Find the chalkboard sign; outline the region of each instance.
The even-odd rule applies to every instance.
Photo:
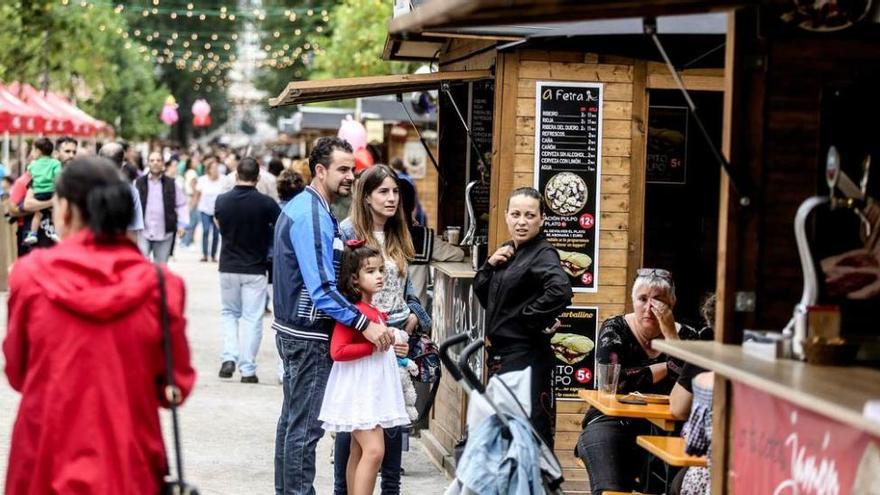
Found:
[[[558,249],[563,268],[570,277],[574,292],[596,292],[598,285],[598,243],[601,158],[603,85],[599,83],[540,82],[536,82],[535,152],[534,175],[535,186],[543,196],[547,205],[544,230],[547,240]]]
[[[491,160],[493,129],[494,97],[494,80],[473,82],[471,86],[470,104],[470,121],[469,125],[474,142],[482,154],[482,163],[474,156],[475,152],[471,147],[469,150],[470,180],[478,180],[481,165],[486,168],[483,172],[488,182],[491,165]]]
[[[660,106],[651,106],[649,110],[649,123],[646,168],[646,182],[651,183],[680,184],[686,184],[687,139],[688,135],[688,109],[684,107]]]
[[[597,340],[597,329],[598,309],[594,307],[569,306],[559,317],[561,324],[551,338],[551,347],[557,360],[554,372],[554,391],[556,399],[578,399],[577,393],[579,389],[594,389],[595,347]]]
[[[482,178],[484,182],[476,185],[471,189],[471,200],[477,220],[476,236],[488,236],[490,213],[490,188],[492,141],[493,135],[494,97],[494,80],[471,82],[469,96],[469,125],[474,143],[482,156],[478,157],[476,152],[472,146],[467,146],[468,178],[468,183]]]

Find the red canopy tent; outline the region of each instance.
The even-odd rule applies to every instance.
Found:
[[[50,91],[44,95],[45,100],[60,112],[69,117],[76,125],[73,133],[82,136],[91,136],[95,134],[99,125],[97,121],[86,113],[72,104],[65,98]]]
[[[35,134],[58,135],[67,134],[79,137],[101,136],[105,137],[115,135],[112,126],[91,116],[76,106],[63,96],[50,91],[44,93],[27,84],[14,82],[4,86],[0,83],[0,133],[5,132],[12,134]]]
[[[47,123],[41,133],[52,135],[74,134],[81,123],[75,121],[48,102],[42,94],[31,85],[15,82],[8,85],[8,89],[15,95],[21,95],[22,100],[26,101],[31,107],[41,112],[47,119]]]
[[[46,119],[40,112],[34,109],[11,93],[2,85],[0,85],[0,132],[8,132],[11,134],[30,134],[42,132],[46,124]]]

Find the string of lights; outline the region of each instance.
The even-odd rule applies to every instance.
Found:
[[[302,39],[305,28],[301,23],[308,22],[310,32],[322,33],[330,19],[328,11],[304,7],[283,7],[243,8],[237,5],[231,6],[219,5],[213,1],[209,7],[198,6],[191,2],[184,6],[162,5],[162,0],[147,0],[140,4],[107,0],[59,0],[62,7],[92,9],[98,7],[111,10],[122,17],[129,28],[101,25],[100,31],[110,30],[122,38],[127,49],[134,49],[139,56],[158,65],[200,75],[195,80],[194,90],[209,82],[218,87],[226,87],[225,72],[233,68],[237,60],[238,44],[241,40],[241,22],[247,22],[262,27],[265,34],[257,45],[259,52],[249,57],[258,68],[285,69],[300,63],[307,63],[314,53],[320,53],[320,46],[314,42],[292,43],[292,38]],[[149,26],[154,20],[188,22],[177,25],[170,31],[163,31]],[[278,21],[285,19],[290,23],[290,29],[280,26]]]

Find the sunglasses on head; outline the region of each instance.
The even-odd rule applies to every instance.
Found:
[[[670,271],[664,269],[648,268],[637,269],[637,277],[655,277],[667,280],[667,281],[672,282],[673,280],[672,275]]]

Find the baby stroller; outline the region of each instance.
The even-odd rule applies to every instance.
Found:
[[[519,392],[523,387],[527,390],[530,385],[527,372],[509,373],[493,376],[485,387],[469,364],[470,360],[485,345],[482,337],[470,342],[461,353],[456,364],[450,354],[451,348],[469,341],[469,335],[465,333],[450,337],[440,345],[440,359],[452,377],[468,393],[468,439],[456,470],[456,478],[444,495],[522,495],[562,494],[561,485],[563,481],[562,468],[554,453],[543,441],[529,421],[529,414],[520,397],[528,404],[528,394]]]

